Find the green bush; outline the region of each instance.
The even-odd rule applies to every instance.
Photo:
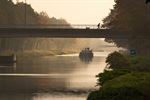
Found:
[[[110,69],[116,70],[125,69],[135,71],[150,71],[150,57],[140,56],[127,56],[122,54],[118,52],[114,52],[110,54],[109,54],[107,58],[106,59],[107,67]]]
[[[129,59],[126,59],[128,58],[118,52],[117,53],[116,51],[108,55],[107,59],[106,57],[106,62],[108,66],[108,68],[113,69],[128,69],[126,68],[130,66],[130,62]]]
[[[87,100],[150,100],[150,95],[149,97],[150,91],[150,72],[149,74],[150,68],[150,57],[126,56],[121,54],[117,52],[116,52],[109,54],[109,55],[106,60],[107,66],[108,64],[108,69],[112,69],[110,70],[105,70],[104,73],[101,73],[96,76],[97,78],[98,76],[98,81],[97,85],[101,86],[99,90],[97,91],[91,92],[88,97]]]
[[[88,95],[87,100],[102,100],[100,98],[101,94],[100,91],[94,91],[92,92]]]
[[[144,100],[144,95],[142,93],[135,89],[130,87],[121,87],[119,88],[114,88],[107,90],[102,90],[102,89],[99,91],[97,91],[90,93],[87,99],[88,100]]]
[[[122,75],[124,75],[128,73],[130,73],[130,71],[128,70],[117,70],[109,71],[105,70],[104,73],[101,73],[96,76],[98,79],[98,81],[97,85],[101,86],[106,82],[113,79]]]
[[[133,72],[135,73],[130,73],[123,75],[120,76],[106,82],[105,83],[100,89],[99,91],[95,91],[89,94],[88,98],[86,99],[89,100],[149,100],[150,86],[150,73],[143,73],[135,72],[137,73]]]

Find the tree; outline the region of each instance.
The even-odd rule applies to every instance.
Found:
[[[114,53],[109,54],[107,58],[106,57],[106,62],[108,66],[108,68],[115,69],[113,70],[118,69],[128,69],[126,68],[130,67],[130,61],[123,55],[117,52],[112,52]]]
[[[146,0],[146,4],[148,4],[150,1],[150,0]]]
[[[138,54],[140,55],[145,54],[150,54],[150,41],[149,37],[150,27],[150,9],[145,4],[143,0],[115,0],[115,4],[113,9],[111,11],[109,15],[105,18],[104,17],[103,24],[104,22],[103,27],[111,28],[113,29],[126,31],[125,35],[130,35],[131,37],[126,39],[126,40],[117,39],[111,38],[105,40],[109,41],[113,42],[117,44],[117,46],[127,48],[127,49],[134,48],[136,49]],[[144,35],[147,38],[139,38]]]
[[[63,18],[58,19],[54,17],[50,18],[46,12],[37,13],[29,4],[25,4],[24,2],[19,2],[15,4],[11,1],[13,0],[0,0],[0,25],[3,26],[9,26],[20,25],[24,25],[25,23],[25,5],[26,7],[26,15],[27,20],[26,23],[32,25],[43,25],[56,24],[58,25],[63,24],[67,26],[68,27],[70,27],[70,25],[66,20],[62,19]],[[0,50],[1,52],[5,52],[10,51],[10,52],[27,51],[31,51],[35,50],[48,51],[52,50],[54,51],[59,50],[57,51],[64,52],[60,50],[68,50],[74,47],[76,43],[76,39],[58,39],[40,38],[0,38]]]

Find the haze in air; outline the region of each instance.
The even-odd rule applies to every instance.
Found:
[[[109,14],[110,10],[111,9],[112,9],[114,4],[114,0],[26,0],[27,3],[32,5],[32,6],[35,10],[39,12],[44,11],[51,17],[62,18],[66,19],[69,23],[74,24],[96,24],[103,21],[101,20],[106,17]],[[20,3],[21,1],[25,2],[25,0],[18,0]],[[15,2],[16,2],[16,0],[12,0]]]

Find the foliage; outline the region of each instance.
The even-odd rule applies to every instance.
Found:
[[[114,52],[110,54],[109,54],[107,58],[106,59],[107,67],[111,69],[116,70],[116,69],[118,70],[123,69],[135,71],[142,71],[147,72],[145,71],[150,71],[150,57],[148,56],[130,56],[124,55],[118,52]]]
[[[138,71],[149,72],[150,70],[150,57],[149,56],[145,57],[147,56],[140,56],[136,57],[131,57],[129,58],[131,63],[130,68],[131,69],[134,71]]]
[[[135,73],[130,73],[123,75],[120,76],[106,82],[105,83],[100,89],[100,90],[92,92],[93,93],[90,93],[87,100],[149,100],[150,87],[149,83],[150,85],[150,73],[145,73],[135,72],[137,73],[133,72]]]
[[[108,66],[108,68],[115,69],[127,69],[128,66],[130,66],[130,61],[123,55],[118,52],[117,53],[116,51],[108,55],[107,59],[106,57],[106,62]]]
[[[103,86],[105,89],[108,88],[123,87],[121,86],[127,87],[131,87],[137,89],[137,90],[142,92],[143,94],[148,93],[150,93],[147,91],[150,91],[150,84],[149,86],[150,82],[150,73],[146,72],[148,73],[144,72],[133,72],[131,73],[130,73],[120,76],[109,81],[104,84]],[[143,92],[146,91],[148,92]]]
[[[150,54],[150,41],[149,37],[150,27],[150,17],[149,13],[150,13],[149,5],[145,5],[145,0],[115,0],[115,4],[113,9],[111,9],[111,11],[109,15],[103,20],[103,27],[111,28],[117,30],[126,31],[123,33],[119,33],[122,34],[129,35],[132,37],[125,39],[107,38],[106,41],[113,42],[117,44],[117,46],[122,47],[129,49],[135,48],[137,50],[137,54],[140,55],[145,55]],[[141,36],[146,36],[146,38],[141,38]]]
[[[105,70],[104,72],[99,74],[96,76],[98,79],[98,81],[97,85],[102,86],[104,86],[102,85],[106,83],[104,82],[106,82],[113,79],[122,75],[124,75],[128,73],[130,73],[130,71],[128,70],[117,70],[109,71]]]
[[[54,17],[49,17],[47,13],[46,12],[42,12],[38,13],[31,7],[31,5],[23,3],[24,2],[19,2],[15,4],[11,1],[13,0],[0,0],[0,27],[3,26],[1,27],[18,26],[16,27],[24,25],[25,23],[25,5],[26,7],[26,24],[29,25],[43,25],[45,28],[47,24],[48,25],[55,25],[57,28],[59,24],[64,24],[67,26],[65,27],[70,27],[70,24],[65,20],[61,18],[62,19],[58,19]],[[0,38],[0,53],[8,52],[15,53],[20,52],[24,53],[30,51],[28,52],[35,51],[41,51],[46,52],[53,51],[54,54],[58,53],[67,52],[77,52],[80,48],[76,47],[78,48],[74,49],[77,44],[77,39],[56,39],[50,38]]]
[[[119,88],[115,88],[107,90],[103,90],[95,91],[89,94],[88,99],[86,100],[143,100],[144,98],[143,94],[136,90],[136,89],[128,87],[123,87]]]
[[[87,98],[87,100],[100,100],[100,96],[101,96],[99,89],[98,91],[94,91],[89,94]]]
[[[5,25],[24,25],[25,23],[25,12],[26,14],[26,24],[31,25],[36,25],[43,24],[41,25],[45,24],[43,25],[52,24],[65,24],[69,26],[69,24],[66,20],[62,19],[57,19],[54,17],[50,18],[46,12],[42,12],[38,13],[35,11],[34,10],[31,6],[31,5],[23,3],[24,2],[19,2],[16,4],[13,3],[12,0],[0,0],[0,22],[2,26]],[[26,13],[25,10],[25,5],[26,7]]]
[[[104,72],[97,75],[98,81],[97,85],[100,86],[99,90],[97,91],[91,92],[88,97],[87,100],[149,100],[150,86],[150,72],[149,74],[150,68],[150,57],[148,56],[128,56],[121,54],[117,52],[113,52],[115,53],[112,53],[108,56],[106,61],[111,69],[111,70],[106,69]],[[129,63],[124,63],[127,62]],[[120,67],[115,67],[118,66]],[[123,66],[125,67],[122,67]]]

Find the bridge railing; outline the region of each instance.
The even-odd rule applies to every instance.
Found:
[[[0,25],[0,28],[41,28],[56,29],[98,29],[98,26],[94,24],[45,24],[47,25],[43,24],[37,24],[39,25],[35,24],[31,24],[23,25],[18,25],[14,24],[16,25]]]

